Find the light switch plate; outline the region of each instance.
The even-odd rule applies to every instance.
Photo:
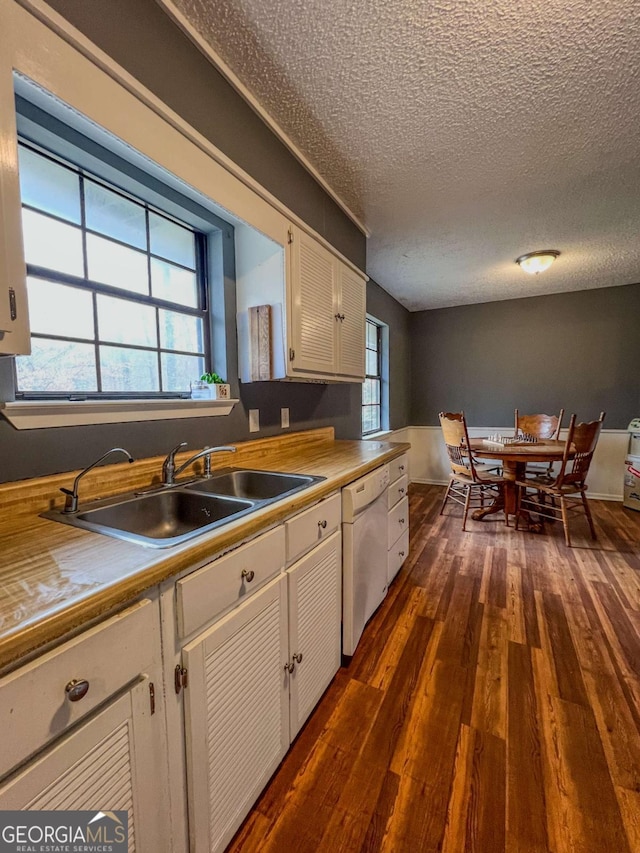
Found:
[[[259,409],[249,409],[249,432],[255,432],[259,431]]]
[[[289,408],[281,408],[281,428],[288,428],[290,424],[289,413]]]

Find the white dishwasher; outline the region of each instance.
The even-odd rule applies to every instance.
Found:
[[[387,489],[389,481],[389,467],[385,465],[342,489],[343,573],[343,655],[352,656],[366,624],[386,595],[387,587]]]

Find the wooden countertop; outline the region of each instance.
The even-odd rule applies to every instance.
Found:
[[[215,468],[232,466],[317,475],[327,479],[303,491],[184,544],[166,549],[154,549],[93,533],[39,517],[40,512],[60,505],[59,486],[70,486],[77,472],[0,485],[0,669],[5,669],[20,658],[60,638],[96,618],[122,606],[173,575],[199,565],[276,524],[372,470],[406,452],[410,445],[375,441],[335,441],[333,429],[329,428],[236,444],[237,452],[212,455]],[[97,468],[81,480],[80,503],[150,485],[160,470],[162,457]],[[193,449],[176,457],[179,464],[191,456]]]

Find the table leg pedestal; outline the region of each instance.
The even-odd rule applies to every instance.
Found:
[[[476,510],[472,514],[472,519],[481,521],[489,516],[502,511],[506,517],[515,515],[517,502],[516,497],[517,493],[516,480],[524,478],[526,463],[504,459],[503,464],[503,471],[504,485],[495,500],[490,506]],[[522,510],[521,517],[526,523],[530,531],[539,532],[542,528],[541,524],[533,522],[528,512]]]

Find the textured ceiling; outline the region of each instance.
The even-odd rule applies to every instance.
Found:
[[[640,282],[640,4],[634,0],[434,0],[337,0],[174,0],[176,6],[220,55],[340,197],[370,230],[367,273],[408,308],[414,310]],[[525,274],[513,262],[518,255],[547,247],[563,253],[550,270],[534,278]]]

